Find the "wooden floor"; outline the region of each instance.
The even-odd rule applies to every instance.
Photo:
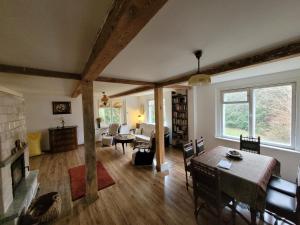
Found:
[[[193,208],[192,189],[186,191],[182,153],[174,149],[166,149],[166,156],[170,169],[168,174],[164,173],[157,173],[153,168],[135,167],[131,165],[131,157],[132,149],[128,147],[124,156],[120,146],[118,151],[111,147],[97,147],[97,160],[101,161],[117,184],[97,192],[100,198],[94,203],[88,206],[82,199],[72,202],[71,197],[68,169],[79,165],[84,164],[84,146],[77,150],[63,153],[49,154],[31,158],[30,162],[32,170],[37,169],[41,172],[39,174],[40,190],[39,195],[53,191],[57,191],[61,194],[63,205],[61,218],[54,223],[58,225],[90,225],[94,224],[113,225],[154,225],[167,224],[174,225],[178,224],[191,225],[201,224],[206,225],[216,225],[215,218],[205,211],[201,213],[196,221],[193,212]],[[228,209],[223,218],[224,224],[231,224],[230,218],[230,212]],[[237,217],[236,224],[246,224]],[[244,215],[248,216],[247,210]]]

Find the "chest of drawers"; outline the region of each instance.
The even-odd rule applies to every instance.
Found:
[[[52,153],[72,150],[77,149],[78,145],[77,140],[77,126],[67,126],[63,128],[50,128],[49,131],[49,136],[50,150]]]

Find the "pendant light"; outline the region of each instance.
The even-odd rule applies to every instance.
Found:
[[[102,92],[103,96],[102,96],[101,100],[104,106],[107,106],[109,99],[107,95],[106,96],[105,92]]]
[[[198,61],[198,69],[197,74],[194,75],[190,77],[189,81],[188,79],[188,84],[192,86],[200,86],[202,85],[211,83],[211,80],[210,75],[205,74],[201,74],[200,71],[200,59],[202,55],[202,50],[198,50],[194,52],[194,53]]]

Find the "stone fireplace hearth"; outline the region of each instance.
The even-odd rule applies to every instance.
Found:
[[[16,140],[20,140],[22,142],[26,142],[26,125],[24,111],[24,99],[21,94],[15,92],[7,89],[0,86],[0,224],[16,224],[21,213],[25,211],[31,202],[36,193],[38,185],[37,180],[37,171],[29,171],[29,154],[26,146],[15,151],[16,143],[15,145]]]

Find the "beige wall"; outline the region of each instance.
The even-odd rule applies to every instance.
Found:
[[[48,128],[53,127],[60,126],[59,118],[63,117],[65,121],[65,125],[68,126],[74,125],[78,126],[77,129],[78,144],[84,144],[83,128],[83,124],[82,105],[81,96],[75,99],[67,96],[57,95],[38,95],[34,94],[24,93],[25,105],[25,113],[27,124],[27,132],[33,132],[38,131],[42,132],[42,150],[49,150],[49,145]],[[71,101],[72,110],[72,114],[54,115],[52,113],[52,101]]]

